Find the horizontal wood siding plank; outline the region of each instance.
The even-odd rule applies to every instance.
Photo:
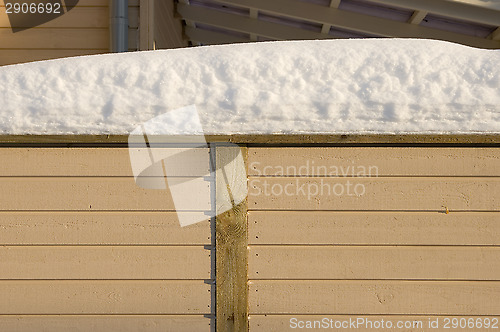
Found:
[[[177,245],[181,244],[200,245],[210,245],[212,241],[210,220],[206,220],[181,229],[176,212],[56,212],[0,212],[0,245],[139,245],[143,244],[156,245]],[[183,214],[201,214],[194,212],[179,212]]]
[[[6,148],[0,150],[0,156],[2,160],[2,168],[0,172],[0,176],[134,176],[131,166],[131,151],[127,148],[98,148],[94,149],[84,148]],[[153,148],[154,154],[166,158],[166,164],[173,163],[176,167],[167,167],[169,176],[204,176],[210,173],[209,149],[200,148],[191,149],[177,148]],[[149,165],[149,155],[147,149],[133,149],[132,156],[146,156],[144,167]]]
[[[174,210],[174,203],[168,190],[143,189],[139,187],[131,177],[118,177],[114,178],[104,177],[81,178],[77,177],[70,178],[10,177],[0,178],[0,209],[5,211],[10,210],[102,210]],[[180,181],[186,180],[187,192],[196,193],[200,199],[192,207],[199,211],[210,211],[210,183],[201,178],[176,178]],[[177,210],[185,210],[186,207],[177,206]],[[166,181],[161,178],[154,181]]]
[[[457,319],[458,326],[467,326],[461,330],[474,331],[486,331],[485,324],[490,327],[494,325],[500,326],[500,316],[426,316],[390,315],[381,316],[377,315],[366,316],[346,315],[251,315],[249,319],[250,331],[255,332],[272,332],[291,331],[301,329],[308,331],[317,331],[351,329],[356,329],[362,331],[378,331],[387,330],[421,332],[430,331],[448,331],[452,330],[453,322],[450,320]],[[473,322],[474,326],[482,326],[479,328],[473,328],[467,327],[471,319]]]
[[[347,314],[362,315],[373,314],[377,315],[390,314],[413,315],[500,315],[500,282],[479,281],[473,282],[467,281],[297,281],[256,281],[249,282],[249,314]]]
[[[22,50],[10,50],[2,49],[0,52],[0,66],[22,63],[47,60],[60,58],[89,55],[108,53],[110,49],[106,48],[101,50],[97,49],[91,50],[80,49],[72,50],[59,50],[55,49],[41,50],[30,50],[29,52]]]
[[[420,210],[443,211],[447,208],[451,211],[483,210],[490,211],[500,211],[500,178],[330,178],[269,178],[249,177],[249,210]]]
[[[211,250],[202,246],[150,246],[144,247],[138,246],[130,247],[122,246],[116,247],[82,246],[78,247],[70,246],[1,246],[0,251],[0,279],[118,279],[211,279]]]
[[[1,39],[0,49],[19,49],[25,51],[29,49],[109,49],[109,31],[105,28],[90,28],[86,29],[72,28],[68,28],[60,29],[56,28],[30,29],[13,34],[10,28],[0,28],[0,41]],[[129,49],[137,49],[137,36],[138,30],[131,28],[129,31]]]
[[[61,281],[40,280],[38,281],[0,281],[0,315],[11,314],[20,315],[37,314],[41,315],[46,314],[211,314],[211,285],[200,281],[80,281]]]
[[[286,211],[252,211],[248,213],[249,233],[249,244],[333,244],[356,245],[500,245],[500,214],[496,212],[464,212],[447,214],[442,212],[360,212]]]
[[[213,318],[202,315],[80,315],[49,316],[33,315],[16,316],[10,315],[5,316],[0,316],[0,330],[11,332],[65,332],[69,331],[76,332],[113,332],[117,331],[124,332],[163,332],[167,331],[184,332],[191,332],[195,331],[206,332],[210,332],[214,321]]]
[[[249,148],[249,176],[355,176],[369,173],[374,176],[500,176],[500,148],[426,148],[354,147],[345,148],[333,147],[311,147],[301,148],[286,147],[282,148]]]
[[[109,12],[108,7],[80,7],[78,6],[63,15],[48,22],[38,26],[34,29],[45,28],[109,28]],[[139,11],[138,7],[129,7],[128,11],[129,27],[132,28],[138,28]],[[12,28],[5,10],[0,10],[0,28]],[[25,26],[15,26],[21,28]]]
[[[421,247],[417,246],[403,247],[323,246],[250,246],[249,255],[249,279],[377,279],[384,280],[388,279],[445,280],[500,280],[500,247],[435,247],[429,246]]]

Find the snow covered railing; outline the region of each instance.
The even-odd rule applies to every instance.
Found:
[[[340,40],[273,42],[217,46],[71,58],[0,67],[0,134],[7,135],[126,135],[138,126],[166,113],[191,105],[196,105],[204,133],[196,133],[179,118],[172,118],[175,129],[171,134],[239,135],[310,134],[334,135],[411,134],[500,134],[500,50],[482,50],[441,41],[393,39],[369,39],[365,40]]]

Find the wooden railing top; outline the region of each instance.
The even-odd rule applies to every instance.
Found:
[[[262,134],[254,134],[244,135],[240,134],[226,135],[205,135],[205,140],[210,143],[223,142],[229,142],[238,144],[273,145],[323,145],[327,144],[338,145],[496,145],[500,145],[500,133],[496,134]],[[127,145],[129,135],[0,135],[0,146],[31,145],[39,146],[48,145],[64,145],[68,146],[91,145]],[[160,143],[163,137],[159,136],[154,139]],[[173,136],[165,137],[165,142],[170,141]]]

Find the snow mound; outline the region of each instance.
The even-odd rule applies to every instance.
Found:
[[[294,41],[227,45],[156,51],[87,56],[0,67],[0,134],[127,134],[139,125],[167,112],[190,105],[196,105],[204,134],[339,133],[500,133],[500,50],[482,50],[441,41],[406,39],[358,39],[350,40]],[[179,119],[172,134],[186,133],[193,134],[194,129]]]

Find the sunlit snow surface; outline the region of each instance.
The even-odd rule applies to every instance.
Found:
[[[0,67],[0,134],[127,134],[142,123],[171,110],[194,104],[198,110],[204,134],[335,133],[500,133],[500,50],[483,50],[440,41],[408,39],[358,39],[352,40],[295,41],[242,44],[80,57]],[[201,134],[187,121],[173,118],[168,132],[174,134]]]

